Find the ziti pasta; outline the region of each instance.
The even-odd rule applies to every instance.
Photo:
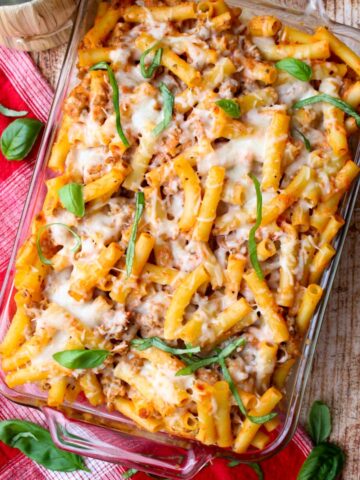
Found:
[[[17,254],[15,282],[17,311],[0,347],[7,385],[12,388],[32,381],[48,392],[49,405],[58,406],[83,392],[92,406],[118,410],[148,431],[162,431],[241,452],[265,447],[278,423],[277,409],[285,392],[286,379],[301,350],[301,343],[322,295],[321,276],[335,254],[332,242],[344,222],[339,213],[339,203],[360,170],[351,157],[348,138],[360,127],[360,58],[323,26],[311,33],[300,31],[271,16],[254,16],[219,1],[167,2],[102,2],[93,26],[86,34],[79,48],[78,81],[65,102],[62,121],[48,164],[55,175],[46,182],[47,192],[41,212],[34,219],[30,235]]]

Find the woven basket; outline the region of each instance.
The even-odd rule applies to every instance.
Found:
[[[23,0],[7,0],[0,2],[0,12],[0,44],[20,50],[37,51],[48,49],[67,42],[72,25],[72,17],[76,9],[77,4],[77,0],[33,0],[29,1]]]

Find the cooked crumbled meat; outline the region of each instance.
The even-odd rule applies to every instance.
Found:
[[[220,380],[221,380],[219,373],[217,371],[208,369],[206,368],[199,368],[196,372],[196,378],[210,384],[213,384]]]
[[[125,311],[124,307],[120,303],[115,310],[110,310],[104,313],[102,322],[98,329],[99,333],[106,336],[110,339],[120,340],[121,339],[129,324],[129,320],[131,315],[130,313]]]

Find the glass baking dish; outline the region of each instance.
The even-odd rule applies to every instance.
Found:
[[[167,434],[143,432],[131,421],[120,414],[93,407],[83,401],[77,401],[73,404],[66,404],[59,410],[47,407],[45,395],[30,384],[11,390],[5,385],[4,374],[0,370],[0,392],[12,401],[40,409],[45,413],[51,434],[56,445],[66,450],[111,462],[118,462],[129,468],[135,468],[170,478],[191,479],[210,459],[230,452],[220,448],[203,446],[196,442],[173,437]],[[17,249],[27,236],[32,218],[40,210],[45,194],[44,181],[49,175],[46,165],[56,131],[60,123],[62,102],[71,88],[76,71],[77,47],[86,30],[90,27],[95,14],[97,0],[81,0],[63,66],[47,126],[43,138],[27,199],[25,205],[3,287],[0,306],[0,337],[4,336],[14,312],[13,293],[14,260]],[[302,401],[325,311],[359,188],[359,182],[355,182],[342,203],[342,213],[346,222],[334,245],[337,252],[321,281],[325,293],[312,321],[307,335],[304,340],[302,353],[287,384],[287,393],[280,412],[281,424],[273,435],[272,440],[263,451],[252,451],[239,455],[230,453],[245,463],[264,460],[280,451],[291,439],[297,427]],[[360,54],[360,40],[356,29],[332,22],[327,17],[321,0],[311,0],[297,10],[284,5],[276,5],[258,0],[229,0],[230,4],[253,10],[256,14],[271,13],[277,16],[287,24],[308,29],[324,23],[351,48]],[[355,161],[359,163],[360,151],[354,141]]]

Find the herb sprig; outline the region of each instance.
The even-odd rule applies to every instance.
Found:
[[[125,147],[129,147],[130,145],[123,131],[121,123],[121,119],[119,103],[119,91],[117,81],[114,73],[112,69],[108,63],[102,61],[90,67],[89,71],[100,70],[106,70],[108,75],[109,81],[112,88],[112,97],[116,120],[116,126],[118,134],[121,140]]]
[[[76,252],[81,246],[81,239],[79,235],[67,225],[59,222],[47,224],[39,228],[36,239],[36,246],[38,255],[41,262],[46,265],[52,265],[52,261],[44,256],[40,242],[42,233],[47,229],[53,226],[60,226],[64,228],[72,234],[75,239],[75,243],[71,251]]]
[[[140,66],[142,76],[147,79],[151,78],[156,70],[161,64],[163,50],[160,46],[160,42],[157,42],[149,48],[143,52],[140,58]],[[145,59],[148,54],[154,50],[156,50],[150,65],[147,67],[145,64]]]
[[[308,152],[311,152],[312,149],[311,144],[309,140],[299,129],[295,128],[294,127],[294,131],[298,134],[299,134],[303,142],[305,147]]]
[[[252,180],[253,181],[256,193],[257,204],[256,213],[257,211],[256,221],[255,225],[251,229],[249,234],[248,247],[250,260],[253,267],[256,272],[259,279],[263,280],[264,276],[258,259],[257,252],[257,246],[255,238],[256,231],[260,227],[262,219],[262,195],[259,181],[251,172],[249,175]]]
[[[319,94],[311,97],[306,98],[295,103],[292,108],[295,109],[299,109],[309,105],[317,103],[322,102],[328,103],[338,108],[348,115],[354,117],[356,121],[357,126],[360,127],[360,116],[353,107],[352,107],[346,102],[340,99],[324,93]]]
[[[160,83],[159,89],[162,95],[163,105],[163,120],[153,129],[152,134],[155,136],[157,136],[163,132],[167,128],[171,121],[172,117],[174,102],[174,96],[164,83]]]
[[[155,347],[161,350],[174,355],[191,354],[200,352],[200,346],[194,347],[187,347],[183,349],[181,348],[174,348],[169,346],[158,337],[143,338],[145,339],[136,338],[131,341],[132,346],[137,350],[142,351],[147,349],[151,347]]]
[[[134,220],[126,253],[126,273],[128,278],[131,274],[133,265],[135,250],[135,245],[137,234],[138,226],[139,222],[144,210],[145,204],[145,198],[143,192],[137,192],[135,198],[135,211]]]

